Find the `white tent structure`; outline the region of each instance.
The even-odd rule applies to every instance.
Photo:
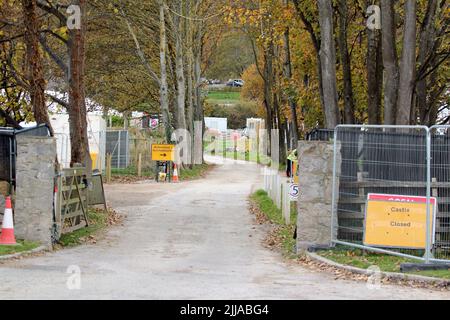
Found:
[[[89,99],[86,99],[86,107],[88,112],[87,117],[89,146],[94,169],[104,170],[106,163],[106,157],[105,153],[106,147],[106,122],[103,118],[103,106]],[[53,102],[49,107],[49,114],[50,122],[53,128],[57,144],[57,154],[59,163],[65,168],[70,167],[71,157],[70,131],[69,120],[69,116],[65,109]],[[67,94],[51,91],[46,91],[46,93],[66,102],[68,101]],[[36,126],[36,123],[20,123],[24,127]],[[117,114],[116,110],[111,110],[108,114]]]

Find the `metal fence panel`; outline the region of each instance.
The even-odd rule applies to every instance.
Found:
[[[436,260],[450,260],[450,126],[435,126],[430,129],[431,141],[431,156],[432,196],[438,198],[438,209],[435,228],[436,238],[433,250],[433,255]]]
[[[130,157],[129,132],[125,130],[120,130],[116,131],[106,131],[106,153],[112,155],[112,168],[127,168],[130,164]]]
[[[431,181],[429,149],[429,136],[427,127],[415,126],[368,126],[345,125],[336,127],[335,134],[335,153],[341,152],[341,167],[334,170],[335,185],[333,192],[333,222],[332,231],[334,243],[351,245],[367,249],[418,259],[428,260],[430,250],[424,249],[387,248],[363,245],[366,220],[367,197],[369,193],[392,195],[417,196],[427,197],[427,211],[431,209],[430,200],[431,189],[429,182]],[[431,230],[428,235],[417,234],[413,237],[431,239]],[[427,224],[431,223],[430,215],[427,215]],[[427,248],[431,245],[427,240]],[[432,229],[426,228],[425,232]],[[337,159],[335,155],[335,167]]]

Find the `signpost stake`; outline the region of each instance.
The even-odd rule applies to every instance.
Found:
[[[291,202],[290,195],[290,183],[288,182],[284,182],[283,185],[283,196],[282,209],[283,215],[285,222],[286,226],[290,224],[290,206]]]
[[[111,181],[111,168],[112,156],[109,152],[107,155],[106,173],[106,177],[107,183],[110,183]]]
[[[137,169],[138,177],[141,177],[142,175],[142,155],[143,154],[139,153],[138,158],[138,164]]]

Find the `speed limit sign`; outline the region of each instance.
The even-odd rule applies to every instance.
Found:
[[[289,187],[289,195],[290,201],[294,201],[294,202],[298,201],[299,193],[299,188],[298,184],[290,184]]]

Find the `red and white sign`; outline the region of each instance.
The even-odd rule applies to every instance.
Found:
[[[414,203],[418,203],[427,204],[427,197],[419,196],[409,196],[401,195],[385,194],[381,194],[369,193],[367,196],[368,201],[380,201],[397,202]],[[433,243],[435,243],[436,227],[436,220],[438,207],[437,202],[437,197],[430,197],[430,202],[432,213],[432,231]]]
[[[390,201],[397,202],[419,203],[426,203],[427,201],[427,197],[417,196],[392,195],[390,194],[379,194],[369,193],[368,196],[368,200]],[[437,201],[435,197],[430,197],[430,203],[435,206]]]
[[[151,119],[150,122],[150,127],[154,129],[158,127],[159,122],[158,119]]]

